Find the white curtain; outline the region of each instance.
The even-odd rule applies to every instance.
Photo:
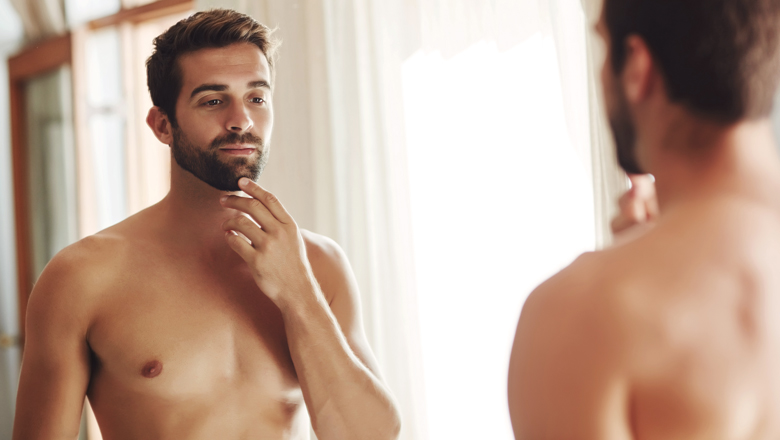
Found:
[[[590,139],[592,160],[597,246],[602,248],[607,246],[613,241],[609,223],[617,212],[617,200],[628,187],[627,175],[618,167],[614,142],[609,126],[603,99],[603,94],[600,77],[602,68],[606,55],[606,45],[596,33],[593,27],[598,20],[602,10],[603,0],[582,0],[582,5],[585,12],[588,25],[586,29],[588,76],[588,90],[590,113]]]
[[[28,41],[37,41],[55,35],[61,34],[67,32],[67,25],[65,17],[65,12],[63,0],[11,0],[22,22],[25,31],[25,35]]]
[[[538,31],[553,38],[556,48],[569,138],[592,174],[597,248],[603,248],[612,242],[610,222],[617,209],[616,199],[629,187],[626,176],[618,166],[612,138],[603,104],[600,77],[601,66],[604,58],[604,46],[593,28],[601,12],[602,0],[417,0],[421,14],[421,45],[426,50],[438,50],[445,56],[452,56],[479,40],[494,40],[500,48],[509,48]]]

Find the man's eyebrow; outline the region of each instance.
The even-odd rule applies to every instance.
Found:
[[[204,84],[197,87],[193,90],[191,94],[191,98],[201,92],[206,91],[217,91],[219,92],[227,90],[229,88],[225,85],[217,84]]]
[[[271,88],[268,82],[264,80],[259,80],[257,81],[253,81],[248,83],[248,88],[265,88],[269,89]]]

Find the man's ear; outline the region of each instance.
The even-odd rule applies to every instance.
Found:
[[[621,76],[621,82],[625,92],[626,99],[632,104],[638,104],[645,100],[655,91],[654,88],[658,86],[657,82],[660,78],[651,53],[644,40],[640,36],[632,35],[626,39],[626,60],[624,69]]]
[[[168,116],[161,108],[154,106],[149,111],[146,119],[147,125],[151,128],[155,135],[163,144],[170,145],[173,143],[173,139],[172,126]]]

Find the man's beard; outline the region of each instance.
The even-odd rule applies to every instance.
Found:
[[[192,143],[179,127],[173,127],[173,143],[171,147],[174,159],[180,167],[189,172],[211,186],[222,191],[239,191],[238,180],[244,176],[256,182],[262,173],[268,160],[268,151],[262,139],[250,133],[243,134],[231,133],[216,138],[205,148],[201,148]],[[258,151],[258,158],[236,156],[230,158],[228,162],[222,161],[219,157],[219,147],[232,144],[246,144],[255,146]]]
[[[617,101],[617,108],[610,112],[608,116],[611,129],[616,145],[617,159],[620,166],[627,174],[645,174],[638,162],[636,155],[636,130],[629,111],[628,104],[623,91],[620,87],[615,87],[615,94]]]

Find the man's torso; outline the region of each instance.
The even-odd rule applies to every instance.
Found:
[[[93,358],[88,396],[105,439],[164,438],[190,439],[237,438],[308,438],[309,426],[302,395],[288,347],[282,317],[278,309],[257,287],[245,263],[236,256],[233,260],[206,259],[160,245],[142,233],[130,237],[128,229],[121,226],[94,238],[99,249],[111,249],[103,256],[110,260],[105,291],[93,293],[93,321],[86,338]]]

